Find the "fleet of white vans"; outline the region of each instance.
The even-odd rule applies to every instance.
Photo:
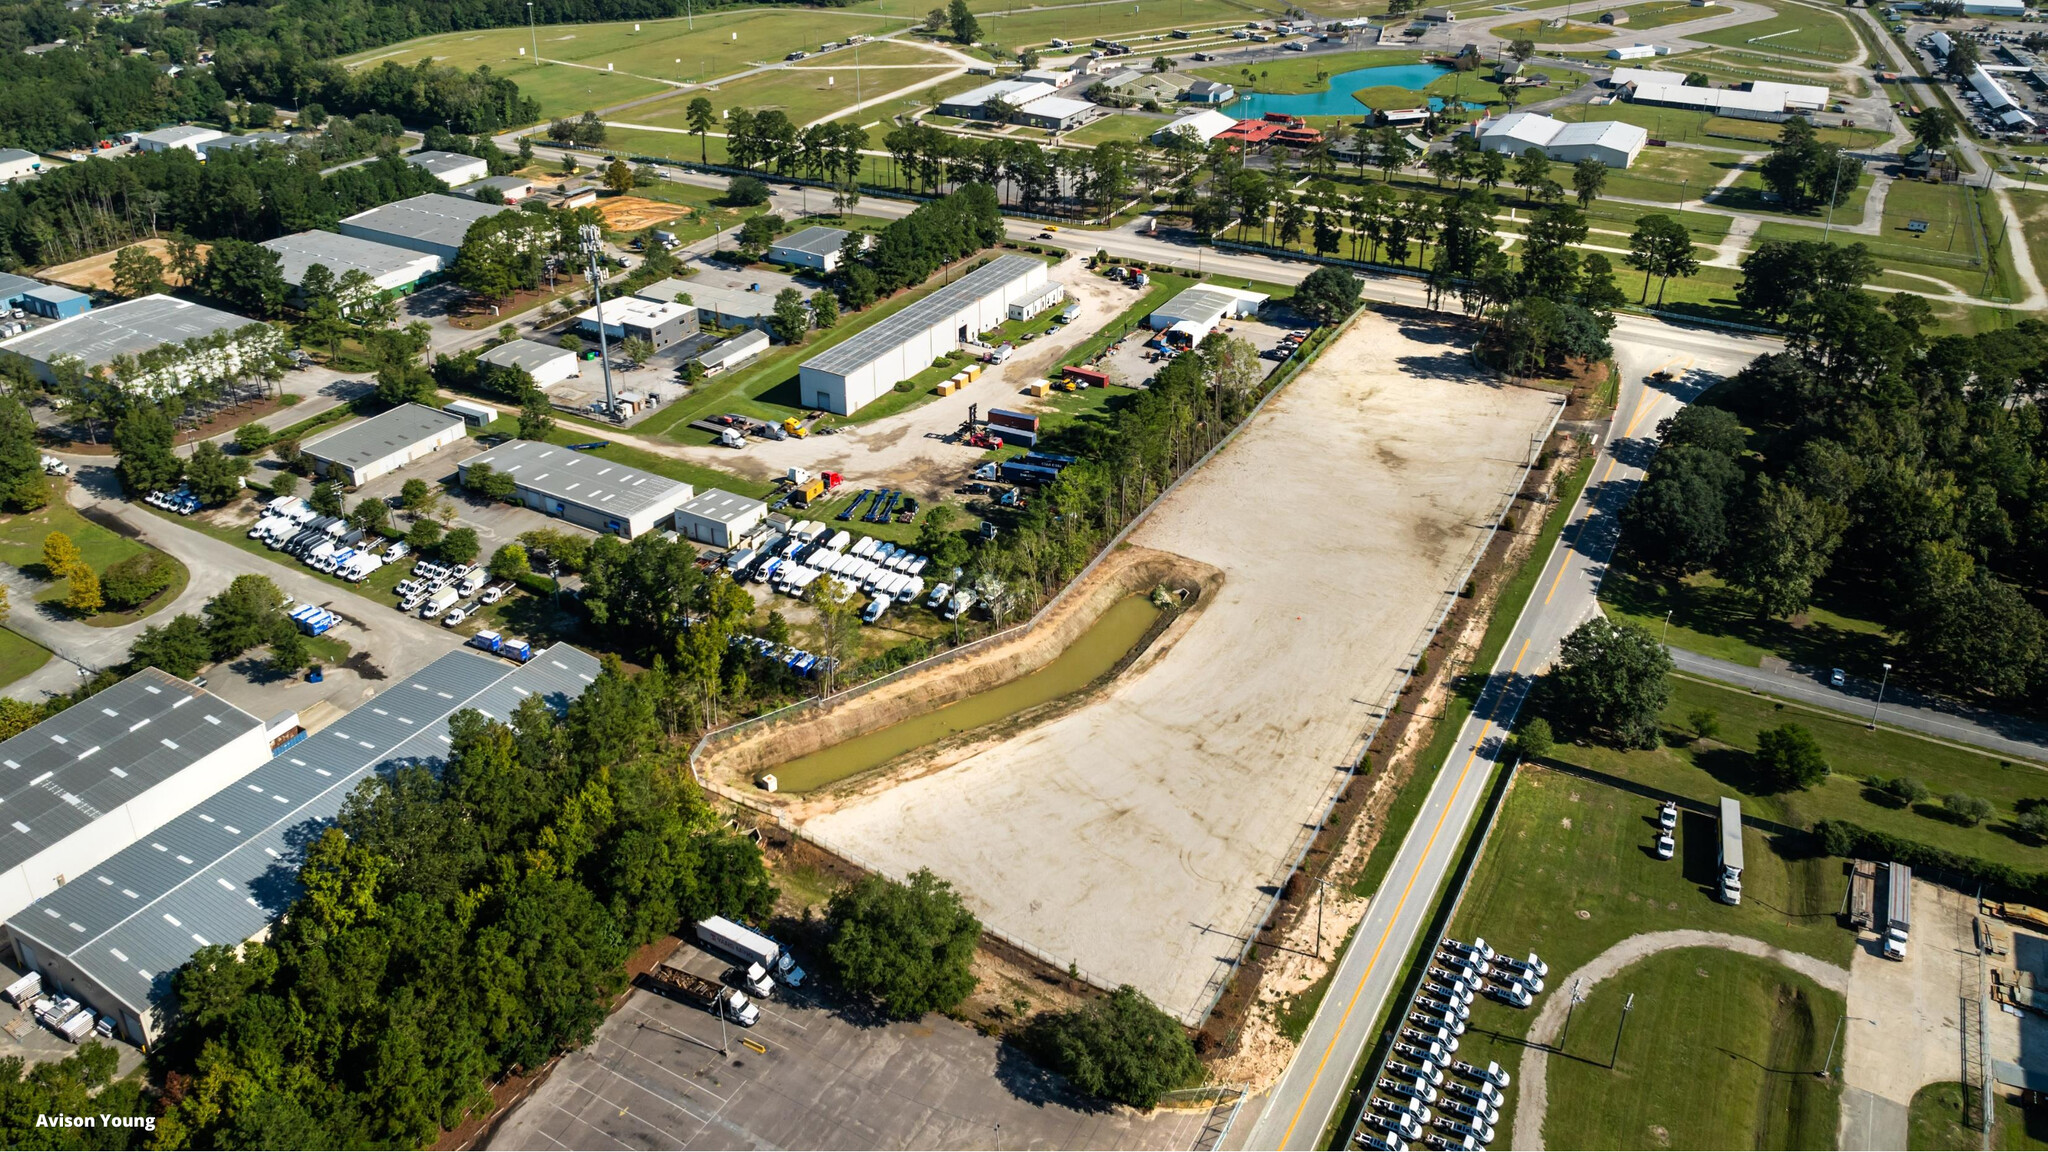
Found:
[[[931,561],[908,549],[870,536],[857,539],[847,530],[831,531],[824,523],[800,520],[756,547],[737,550],[725,558],[725,567],[735,580],[751,580],[768,585],[775,591],[800,599],[821,579],[834,579],[849,593],[865,592],[872,597],[861,613],[864,622],[875,623],[892,605],[911,605],[926,596],[927,586],[923,574]],[[956,593],[950,581],[926,603],[936,611],[943,603],[951,620],[967,609],[974,599],[965,593]]]

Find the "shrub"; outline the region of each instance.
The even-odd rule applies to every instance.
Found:
[[[842,983],[852,992],[873,997],[890,1016],[904,1020],[956,1007],[977,985],[969,967],[982,929],[977,919],[968,912],[951,886],[927,869],[918,869],[902,884],[871,874],[837,892],[828,903],[827,920],[830,936],[826,952]]]
[[[1164,1093],[1200,1082],[1204,1069],[1183,1027],[1134,988],[1125,984],[1106,997],[1071,1011],[1041,1017],[1026,1034],[1027,1045],[1082,1090],[1101,1098],[1140,1108],[1152,1108]]]
[[[1873,790],[1879,793],[1889,802],[1901,809],[1928,799],[1931,790],[1923,783],[1909,775],[1888,779],[1874,778],[1871,783]]]
[[[101,580],[102,593],[108,605],[117,610],[132,609],[141,605],[168,587],[175,581],[178,571],[178,563],[167,555],[156,551],[147,551],[118,562],[107,569]]]
[[[1699,739],[1714,739],[1721,733],[1717,711],[1711,708],[1699,708],[1688,714],[1688,724]]]
[[[1975,826],[1992,816],[1993,806],[1985,799],[1961,793],[1952,793],[1943,797],[1942,806],[1957,821],[1967,826]]]
[[[1525,721],[1516,732],[1513,743],[1515,754],[1522,758],[1539,760],[1548,757],[1554,749],[1554,736],[1549,722],[1539,716]]]

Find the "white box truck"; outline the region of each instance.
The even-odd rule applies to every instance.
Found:
[[[801,986],[805,975],[779,943],[760,933],[722,917],[715,916],[697,924],[697,932],[700,942],[747,965],[760,965],[776,978],[793,987]]]
[[[419,614],[420,619],[433,619],[443,615],[461,599],[461,595],[456,587],[446,586],[433,593],[420,607]]]
[[[1906,958],[1910,920],[1912,892],[1912,877],[1910,867],[1893,861],[1888,867],[1887,896],[1887,910],[1884,943],[1884,955],[1890,959],[1902,961]]]
[[[1720,897],[1726,904],[1739,905],[1741,901],[1741,875],[1743,867],[1743,838],[1739,802],[1732,798],[1722,797],[1720,801]]]

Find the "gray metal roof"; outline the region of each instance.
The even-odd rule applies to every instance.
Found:
[[[235,739],[263,726],[255,717],[182,680],[150,667],[0,743],[0,871],[10,870],[226,746]]]
[[[715,489],[707,490],[679,508],[677,514],[724,524],[730,524],[747,516],[766,513],[766,504],[762,501]]]
[[[479,356],[479,362],[502,367],[520,367],[530,372],[565,358],[574,359],[575,354],[562,347],[519,338],[498,346]]]
[[[842,375],[850,374],[882,358],[914,336],[950,319],[969,302],[995,293],[1011,283],[1047,266],[1041,259],[1007,253],[834,347],[802,363],[802,368]]]
[[[686,483],[551,444],[516,438],[459,465],[463,469],[486,463],[499,472],[512,474],[520,488],[563,503],[576,504],[623,520],[663,501],[675,499],[679,489],[685,499],[693,489]]]
[[[539,695],[560,712],[599,674],[597,660],[567,645],[555,645],[522,667],[464,651],[449,653],[204,801],[9,920],[11,929],[62,955],[139,1013],[170,998],[172,974],[200,947],[213,943],[237,944],[263,931],[299,895],[296,874],[302,850],[337,816],[350,792],[372,771],[387,772],[409,762],[439,767],[448,745],[447,720],[464,707],[504,721],[527,695]]]
[[[532,189],[534,183],[531,179],[509,175],[487,177],[464,184],[452,190],[457,194],[474,197],[477,192],[485,188],[495,188],[509,195],[515,192],[524,193]]]
[[[433,257],[408,249],[325,231],[307,231],[262,242],[262,246],[278,255],[284,280],[295,287],[302,282],[307,270],[315,264],[324,265],[337,279],[349,271],[359,270],[374,278],[408,272],[423,275],[433,271]]]
[[[767,349],[771,342],[767,334],[757,329],[750,329],[744,333],[726,340],[696,356],[698,362],[707,368],[719,366],[755,355]]]
[[[436,150],[415,152],[405,157],[408,162],[437,177],[444,177],[448,174],[483,162],[481,158],[453,152]]]
[[[146,140],[167,145],[175,145],[188,141],[216,139],[226,134],[219,131],[194,125],[172,125],[155,130],[136,134],[137,141]]]
[[[771,251],[778,249],[822,256],[837,252],[850,232],[846,230],[823,226],[810,226],[774,243],[771,247]]]
[[[18,299],[26,292],[39,286],[39,282],[29,278],[0,271],[0,304],[5,304]]]
[[[461,428],[465,422],[458,416],[416,403],[408,403],[303,445],[305,453],[317,460],[358,468],[374,463],[451,428]]]
[[[341,223],[450,248],[459,248],[472,223],[508,210],[505,206],[480,203],[470,198],[438,193],[430,193],[370,209],[344,219]]]
[[[105,365],[120,355],[135,355],[161,346],[239,329],[255,322],[227,312],[162,295],[148,295],[69,318],[1,343],[0,347],[45,364],[67,355],[77,357],[88,368]]]
[[[24,160],[35,160],[36,153],[17,148],[5,148],[0,150],[0,162],[10,162]]]
[[[66,303],[73,300],[90,300],[88,295],[60,285],[38,284],[23,293],[24,298],[31,298],[52,303]]]

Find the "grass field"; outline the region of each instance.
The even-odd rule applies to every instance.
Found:
[[[1548,995],[1559,995],[1563,979],[1610,946],[1638,933],[1687,928],[1727,931],[1846,966],[1855,938],[1834,924],[1846,883],[1840,860],[1785,858],[1754,828],[1745,831],[1744,903],[1724,906],[1713,896],[1718,838],[1711,817],[1688,815],[1680,821],[1678,858],[1659,862],[1650,850],[1654,803],[1617,788],[1539,767],[1523,768],[1512,788],[1452,923],[1451,934],[1464,939],[1480,936],[1512,955],[1537,950],[1551,967]],[[1484,998],[1476,1003],[1458,1057],[1483,1065],[1490,1059],[1515,1072],[1533,1015]],[[1639,993],[1638,1007],[1666,995],[1661,987],[1633,983],[1614,986]],[[1698,1066],[1697,1075],[1712,1077],[1738,1074],[1719,1063]],[[1496,1130],[1511,1132],[1512,1092]],[[1661,1147],[1623,1140],[1605,1147]],[[1565,1107],[1558,1092],[1551,1092],[1553,1108]],[[1567,1061],[1551,1060],[1552,1076]],[[1733,1147],[1729,1143],[1672,1146]],[[1557,1147],[1603,1146],[1554,1142]],[[1740,1147],[1773,1146],[1745,1140]]]
[[[1656,631],[1676,647],[1756,668],[1770,654],[1808,665],[1874,668],[1891,653],[1881,624],[1851,614],[1847,607],[1831,600],[1824,588],[1818,603],[1793,620],[1758,619],[1751,600],[1705,572],[1675,582],[1655,577],[1624,561],[1613,565],[1599,592],[1606,613]],[[1668,635],[1664,617],[1670,612]]]
[[[685,213],[663,226],[675,233],[682,243],[689,244],[720,230],[738,225],[748,218],[766,211],[765,205],[741,209],[718,204],[724,192],[667,180],[636,186],[631,195],[677,205]]]
[[[1216,65],[1188,70],[1187,74],[1221,81],[1263,93],[1300,94],[1328,90],[1330,76],[1363,68],[1421,63],[1424,53],[1393,49],[1378,49],[1344,53],[1262,60],[1248,65]],[[1247,81],[1244,74],[1246,67],[1253,73],[1254,81]]]
[[[816,49],[821,43],[859,33],[882,35],[902,29],[924,14],[884,17],[839,11],[760,8],[717,11],[697,16],[692,31],[687,20],[662,20],[632,21],[544,26],[534,31],[517,27],[429,36],[343,59],[348,66],[376,65],[387,60],[408,65],[429,57],[467,69],[485,64],[518,82],[523,93],[540,101],[546,117],[569,115],[653,94],[676,84],[701,82],[781,59],[793,49]],[[543,64],[535,65],[531,52],[536,39]]]
[[[1608,33],[1616,35],[1688,22],[1726,14],[1725,6],[1711,4],[1701,8],[1693,7],[1688,0],[1654,0],[1654,2],[1631,5],[1618,11],[1625,12],[1629,18],[1626,24],[1618,26],[1604,25]],[[1594,24],[1600,18],[1596,15],[1584,22]]]
[[[34,642],[11,630],[0,629],[0,689],[13,684],[43,666],[51,657],[51,653]]]
[[[1845,1010],[1844,997],[1775,962],[1713,948],[1680,949],[1649,957],[1596,986],[1575,1012],[1565,1052],[1549,1058],[1549,1107],[1544,1128],[1547,1146],[1566,1148],[1834,1148],[1841,1084],[1814,1075],[1821,1067],[1835,1026]],[[1623,1004],[1633,994],[1633,1007],[1623,1028]]]
[[[2025,226],[2021,231],[2037,275],[2048,276],[2048,191],[2009,191],[2007,194]]]
[[[1812,7],[1787,5],[1769,20],[1690,34],[1689,38],[1709,43],[1839,61],[1849,60],[1857,50],[1856,33],[1843,18],[1833,13]]]
[[[32,580],[49,582],[36,593],[37,603],[58,605],[70,594],[68,579],[51,579],[42,562],[44,539],[52,532],[63,532],[76,544],[85,562],[100,574],[116,563],[151,550],[145,545],[87,520],[65,501],[66,481],[55,481],[51,487],[49,504],[39,511],[0,518],[0,560],[20,570]],[[101,626],[118,626],[146,617],[177,598],[188,584],[189,572],[172,557],[177,572],[170,587],[134,612],[105,612],[87,619],[86,623]],[[29,605],[15,604],[14,612],[34,611]]]
[[[1549,18],[1524,20],[1495,26],[1491,35],[1504,39],[1530,39],[1541,45],[1575,44],[1601,40],[1625,33],[1625,29],[1588,25],[1572,22],[1560,28],[1549,27]]]
[[[995,44],[1012,51],[1035,46],[1044,47],[1054,38],[1085,44],[1101,36],[1130,43],[1136,53],[1144,53],[1138,42],[1180,28],[1201,28],[1230,25],[1283,14],[1287,6],[1265,0],[1142,0],[1131,4],[1081,4],[1043,8],[1031,5],[1013,14],[994,8],[980,15],[983,45]],[[919,7],[908,0],[895,0],[906,9]]]
[[[1690,141],[1719,148],[1766,151],[1782,134],[1775,125],[1712,115],[1704,111],[1620,102],[1604,105],[1578,105],[1558,113],[1561,118],[1574,121],[1613,120],[1636,124],[1648,130],[1653,138],[1677,141]],[[1883,142],[1886,134],[1868,129],[1836,127],[1816,127],[1816,136],[1821,142],[1865,149]]]
[[[1962,1085],[1956,1081],[1923,1086],[1911,1101],[1908,1117],[1909,1129],[1907,1148],[1920,1152],[1931,1149],[1940,1152],[1970,1152],[1987,1147],[2003,1150],[2048,1150],[2048,1109],[2029,1109],[2009,1099],[2002,1090],[1994,1093],[1995,1121],[1990,1143],[1986,1145],[1984,1134],[1962,1123]]]
[[[1672,677],[1670,702],[1663,715],[1666,744],[1656,749],[1622,751],[1602,746],[1560,745],[1550,759],[1576,765],[1709,805],[1722,794],[1736,796],[1751,814],[1802,828],[1822,818],[1837,818],[1960,853],[2036,869],[2048,866],[2048,848],[2010,826],[2017,805],[2048,794],[2048,769],[1886,728],[1866,729],[1868,716],[1824,711],[1781,702],[1767,696],[1682,677]],[[1753,756],[1759,732],[1789,723],[1805,728],[1821,746],[1833,773],[1811,790],[1773,793],[1759,780]],[[1905,809],[1882,800],[1864,784],[1869,777],[1889,778],[1909,774],[1926,784],[1936,798]],[[1996,814],[1982,826],[1968,827],[1948,818],[1937,799],[1953,791],[1983,797],[1993,804]],[[1695,738],[1691,717],[1701,709],[1713,712],[1718,730],[1713,740]]]
[[[745,107],[757,112],[781,109],[799,128],[832,117],[863,100],[872,99],[942,76],[952,68],[942,63],[931,67],[853,68],[851,53],[835,53],[833,59],[844,66],[780,69],[721,86],[711,91],[682,93],[661,102],[634,108],[621,115],[630,122],[677,128],[687,127],[687,105],[698,95],[706,96],[722,114],[726,108]]]

